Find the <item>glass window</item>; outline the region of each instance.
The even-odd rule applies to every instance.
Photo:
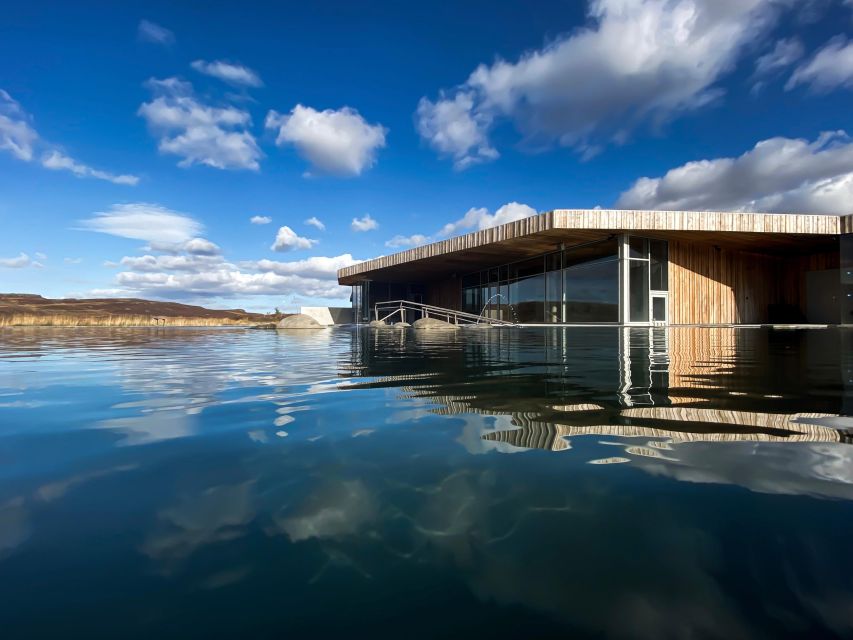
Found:
[[[511,265],[510,266],[510,278],[518,279],[540,274],[544,274],[544,261],[542,256],[540,256],[535,258]]]
[[[618,322],[619,288],[619,260],[615,256],[575,265],[563,271],[565,306],[564,316],[565,322],[572,323],[595,322]]]
[[[509,284],[502,284],[499,289],[500,294],[499,303],[500,301],[499,312],[499,319],[506,320],[514,321],[515,319],[512,309],[509,304]]]
[[[558,323],[562,322],[562,275],[560,271],[550,271],[546,273],[545,323]]]
[[[562,269],[562,253],[558,252],[550,254],[545,257],[545,271],[554,271]]]
[[[652,316],[654,321],[666,321],[666,299],[662,296],[654,296],[652,299]]]
[[[523,278],[515,282],[510,283],[509,289],[510,293],[510,301],[514,306],[519,323],[540,323],[544,321],[545,275],[541,272],[539,275]]]
[[[659,290],[664,291],[668,290],[668,244],[666,241],[654,240],[649,240],[650,258],[650,288],[653,290]]]
[[[648,322],[649,318],[649,262],[641,260],[629,260],[629,318],[631,322]]]
[[[629,241],[629,257],[637,259],[648,259],[648,240],[642,237],[630,236]]]

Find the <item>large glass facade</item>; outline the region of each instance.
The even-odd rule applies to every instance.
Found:
[[[603,241],[575,246],[533,258],[467,275],[463,279],[462,305],[465,312],[525,323],[618,323],[619,316],[619,240],[614,237]]]
[[[599,241],[571,246],[549,253],[463,275],[461,279],[461,310],[476,315],[525,324],[635,323],[666,322],[668,301],[668,242],[623,234]],[[355,317],[364,322],[374,319],[376,303],[391,300],[426,301],[427,288],[423,284],[365,282],[353,288],[352,304]]]

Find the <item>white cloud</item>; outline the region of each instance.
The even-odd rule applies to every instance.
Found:
[[[304,224],[308,225],[313,226],[323,232],[326,228],[324,223],[316,217],[312,216],[304,221]]]
[[[837,88],[853,88],[853,41],[848,40],[846,36],[840,35],[833,38],[809,60],[798,67],[787,82],[785,88],[789,90],[799,85],[808,85],[811,91],[818,93],[824,93]]]
[[[461,170],[473,164],[499,158],[499,153],[489,144],[487,132],[491,119],[487,114],[474,112],[474,93],[461,91],[452,98],[442,97],[434,103],[426,98],[421,98],[417,110],[417,126],[419,134],[442,155],[451,156],[454,162],[454,168]]]
[[[8,151],[20,160],[29,161],[33,158],[33,147],[38,138],[38,134],[29,123],[30,119],[17,102],[5,91],[0,88],[0,149]]]
[[[164,45],[169,45],[173,43],[175,38],[173,32],[163,26],[144,19],[139,22],[137,33],[139,39],[143,41]]]
[[[107,181],[120,185],[126,185],[135,186],[140,181],[138,176],[125,174],[119,175],[93,168],[78,162],[64,154],[56,150],[52,150],[42,156],[41,163],[43,167],[54,170],[66,170],[79,177],[90,177]]]
[[[95,213],[94,217],[81,221],[80,225],[84,229],[121,237],[146,241],[156,246],[167,246],[178,247],[198,237],[203,229],[202,225],[191,217],[156,204],[140,203],[114,204],[108,211]]]
[[[536,210],[527,205],[516,202],[510,202],[497,209],[494,214],[490,214],[487,208],[471,208],[461,219],[447,224],[439,231],[438,236],[448,236],[469,230],[480,230],[497,226],[532,216],[537,214]]]
[[[257,225],[263,225],[268,224],[272,222],[272,218],[268,216],[263,216],[257,215],[250,218],[250,223]]]
[[[385,246],[391,248],[398,248],[416,246],[425,244],[431,241],[431,238],[422,234],[415,234],[410,236],[396,235],[389,240],[385,242]]]
[[[754,148],[737,157],[694,161],[670,170],[660,178],[641,178],[618,198],[617,207],[632,209],[769,211],[843,214],[853,212],[853,141],[842,131],[822,133],[815,141],[777,137],[758,142]]]
[[[135,271],[149,272],[176,271],[198,273],[222,264],[222,258],[218,256],[192,255],[152,255],[148,254],[141,256],[127,256],[122,258],[117,265]]]
[[[38,134],[31,124],[32,119],[8,93],[0,88],[0,150],[7,151],[20,160],[27,162],[34,160],[36,148],[40,139]],[[41,163],[44,168],[55,170],[67,170],[79,177],[90,177],[108,181],[122,185],[136,185],[140,179],[136,176],[124,174],[120,175],[93,168],[77,161],[47,144],[43,143],[38,146],[48,149],[41,155]]]
[[[301,237],[288,226],[285,225],[279,228],[277,235],[273,244],[270,248],[275,251],[284,252],[294,250],[309,249],[318,242],[317,240]]]
[[[298,103],[287,116],[274,111],[269,112],[266,119],[266,128],[277,130],[276,145],[281,146],[292,144],[301,156],[309,162],[314,169],[322,173],[344,176],[357,176],[375,164],[377,150],[385,146],[386,129],[379,124],[371,125],[355,110],[347,107],[337,110],[318,111]]]
[[[31,259],[28,254],[21,252],[17,257],[11,258],[0,258],[0,267],[9,268],[20,268],[31,267],[40,268],[44,266],[40,263]]]
[[[77,257],[75,258],[67,257],[63,259],[66,264],[79,264],[83,262],[83,258]]]
[[[123,289],[135,291],[139,295],[147,295],[161,297],[212,296],[259,295],[291,295],[296,294],[310,298],[346,300],[350,293],[349,287],[339,286],[336,281],[320,280],[295,276],[281,276],[271,272],[261,273],[246,273],[230,265],[224,264],[216,268],[200,273],[152,273],[122,272],[116,275],[116,280]]]
[[[220,247],[214,243],[204,238],[196,237],[198,238],[193,238],[184,243],[183,250],[192,255],[205,256],[210,256],[219,254],[221,251]]]
[[[755,77],[764,76],[775,73],[790,66],[802,57],[805,49],[799,39],[795,38],[777,40],[773,50],[759,57],[756,62],[755,67]]]
[[[245,263],[245,265],[263,271],[267,271],[282,275],[298,275],[304,277],[320,279],[336,279],[337,270],[351,266],[359,262],[350,254],[343,254],[335,257],[314,256],[303,260],[288,262],[273,261],[264,259],[256,262]]]
[[[336,270],[359,262],[349,254],[333,257],[315,256],[304,260],[285,262],[266,260],[242,263],[238,266],[225,261],[219,256],[164,255],[121,258],[120,264],[125,270],[116,275],[116,287],[110,295],[176,298],[210,298],[264,295],[296,295],[306,298],[347,301],[351,289],[337,285]]]
[[[145,119],[151,131],[159,138],[158,147],[161,152],[176,155],[182,158],[178,166],[185,167],[201,164],[221,169],[246,169],[257,170],[262,153],[248,127],[252,124],[249,112],[233,106],[215,107],[201,102],[196,98],[191,84],[173,77],[163,80],[150,80],[147,84],[155,96],[153,100],[140,106],[137,114]]]
[[[191,63],[191,67],[195,70],[206,75],[211,76],[230,84],[257,88],[263,86],[263,83],[259,76],[256,72],[249,68],[239,64],[226,62],[220,60],[209,62],[202,60],[196,60]]]
[[[502,60],[476,68],[459,88],[434,102],[422,100],[418,110],[418,129],[425,139],[442,153],[450,155],[458,168],[498,156],[487,140],[487,131],[499,120],[511,121],[531,149],[554,143],[573,147],[589,156],[607,142],[623,142],[636,127],[646,124],[657,125],[682,113],[702,107],[721,95],[715,83],[733,67],[742,49],[755,44],[771,24],[779,3],[765,0],[595,0],[590,3],[590,24],[522,56],[515,63]]]
[[[351,222],[351,229],[358,232],[364,232],[376,229],[379,225],[377,221],[370,216],[370,214],[366,214],[360,218],[353,218]]]
[[[398,235],[385,242],[385,246],[393,248],[398,248],[422,245],[439,240],[445,237],[474,230],[481,230],[537,215],[537,211],[528,205],[515,202],[511,202],[499,207],[493,215],[484,207],[469,209],[463,217],[453,222],[445,224],[438,232],[431,236],[416,234],[409,236]]]

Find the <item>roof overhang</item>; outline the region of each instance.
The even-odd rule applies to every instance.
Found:
[[[836,239],[839,234],[853,232],[853,216],[711,212],[602,210],[554,210],[502,225],[414,248],[353,265],[338,271],[339,284],[346,285],[372,280],[389,282],[428,281],[456,274],[463,274],[558,249],[563,245],[571,245],[603,239],[617,233],[635,231],[651,237],[713,244],[718,247],[766,253],[805,253],[837,247]]]

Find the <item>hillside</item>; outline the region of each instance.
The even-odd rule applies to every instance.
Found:
[[[10,293],[0,295],[0,326],[200,326],[245,325],[274,322],[284,315],[249,313],[242,309],[218,310],[172,302],[164,302],[131,298],[75,299],[49,299],[39,295]]]

